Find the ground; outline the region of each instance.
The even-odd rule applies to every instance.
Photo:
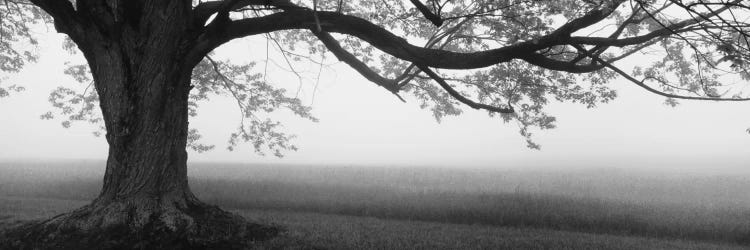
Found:
[[[256,249],[745,249],[739,246],[714,243],[618,236],[548,230],[544,229],[527,229],[473,225],[463,225],[443,223],[382,219],[375,218],[277,210],[244,209],[232,211],[254,221],[282,226],[286,231],[280,236],[256,245]],[[0,227],[7,226],[20,221],[51,216],[87,204],[82,201],[20,197],[0,196]]]

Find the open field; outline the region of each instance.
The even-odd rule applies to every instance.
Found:
[[[421,248],[453,248],[458,246],[542,248],[557,246],[564,248],[586,249],[617,248],[623,249],[646,248],[656,249],[715,248],[750,244],[750,179],[748,175],[668,175],[664,173],[575,171],[563,172],[426,169],[411,169],[237,165],[204,163],[191,165],[191,187],[201,199],[235,210],[250,218],[286,226],[289,230],[285,236],[269,244],[317,246],[328,248],[345,248],[356,246],[383,248],[414,246]],[[47,216],[81,205],[98,193],[103,166],[101,162],[0,163],[0,220],[9,221]]]
[[[286,230],[281,236],[259,244],[257,249],[745,249],[742,247],[729,244],[709,243],[679,240],[663,240],[648,238],[591,234],[540,229],[497,227],[478,225],[462,225],[427,222],[381,219],[368,217],[337,215],[303,212],[258,210],[254,209],[232,210],[252,220],[263,223],[280,225]],[[20,220],[43,218],[84,205],[87,202],[79,201],[33,198],[5,197],[0,196],[0,228],[14,223]]]

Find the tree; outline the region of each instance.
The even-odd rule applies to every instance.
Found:
[[[668,0],[594,0],[590,1],[462,0],[360,0],[352,1],[226,0],[222,1],[90,0],[5,0],[0,35],[1,70],[8,72],[20,71],[25,62],[37,59],[32,49],[20,45],[24,40],[36,44],[31,30],[35,22],[52,23],[57,31],[70,37],[68,48],[82,52],[88,65],[72,65],[68,72],[80,81],[92,81],[94,90],[79,94],[62,87],[52,94],[53,105],[71,120],[102,121],[110,147],[101,194],[90,205],[45,221],[30,223],[9,232],[11,244],[40,247],[88,245],[104,248],[132,239],[147,247],[242,247],[242,240],[271,236],[275,229],[247,223],[242,218],[198,201],[188,187],[186,166],[188,146],[199,151],[211,148],[194,141],[200,136],[188,127],[188,117],[195,114],[196,103],[215,93],[234,96],[247,119],[229,141],[232,147],[241,139],[250,141],[258,152],[269,150],[279,157],[283,151],[296,149],[274,120],[262,120],[256,115],[285,107],[303,118],[314,120],[309,108],[262,79],[250,66],[212,59],[210,52],[229,41],[263,34],[289,58],[315,61],[309,55],[329,53],[399,99],[408,93],[438,118],[461,113],[460,105],[483,110],[508,122],[516,122],[531,148],[540,147],[531,140],[531,130],[554,128],[555,119],[542,109],[551,99],[581,103],[589,107],[614,99],[617,93],[606,84],[618,75],[650,92],[667,97],[667,104],[676,104],[676,100],[747,101],[737,83],[749,80],[748,2],[738,0],[690,1]],[[646,52],[651,64],[640,65],[628,73],[615,63]],[[17,87],[0,88],[1,96]],[[85,103],[78,110],[69,104]],[[101,117],[94,110],[98,101]]]

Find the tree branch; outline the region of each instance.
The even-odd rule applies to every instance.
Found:
[[[222,33],[200,42],[197,48],[206,52],[233,39],[257,34],[290,29],[305,29],[312,30],[334,54],[340,60],[348,64],[369,80],[393,92],[398,89],[396,81],[378,75],[355,57],[344,50],[328,33],[332,32],[350,35],[361,39],[384,52],[402,60],[411,62],[438,82],[452,95],[468,105],[489,110],[508,111],[489,106],[484,107],[461,96],[436,74],[427,72],[430,67],[452,69],[472,69],[485,67],[515,59],[520,59],[537,66],[548,69],[576,73],[592,72],[606,67],[617,71],[613,65],[598,56],[602,51],[587,51],[579,45],[592,45],[600,49],[612,46],[621,47],[646,43],[681,32],[685,32],[685,28],[704,21],[728,9],[731,3],[738,3],[742,0],[736,0],[699,18],[688,19],[639,36],[618,39],[619,31],[607,37],[590,37],[570,36],[575,32],[597,23],[611,15],[625,0],[617,0],[588,11],[583,16],[573,19],[547,35],[534,39],[494,49],[465,53],[416,46],[409,43],[404,39],[381,27],[361,18],[347,15],[337,12],[315,11],[297,6],[289,7],[284,11],[261,17],[235,20],[228,23]],[[574,61],[562,61],[546,57],[537,51],[560,45],[568,45],[579,46],[585,55],[592,58],[592,63],[580,66]],[[685,99],[722,100],[717,98],[690,97],[660,93],[669,97]],[[639,81],[635,81],[653,92],[660,92],[650,88]],[[240,2],[256,2],[250,0]],[[631,77],[624,73],[625,78]]]
[[[443,21],[440,16],[437,15],[431,12],[428,7],[423,4],[422,4],[420,0],[410,0],[413,5],[417,8],[417,10],[421,12],[425,18],[431,22],[436,26],[438,27],[442,26],[443,22]]]
[[[354,69],[367,79],[372,82],[386,89],[398,97],[402,101],[406,102],[402,97],[398,95],[400,88],[399,81],[390,79],[381,76],[372,70],[363,62],[347,51],[327,32],[318,32],[314,29],[310,29],[320,40],[339,60],[344,62]]]
[[[750,98],[728,98],[710,97],[690,96],[686,96],[668,93],[663,92],[655,89],[645,84],[644,81],[652,78],[647,77],[642,80],[638,80],[634,78],[634,77],[608,62],[602,59],[587,52],[585,52],[592,60],[597,62],[612,70],[623,77],[648,91],[665,97],[678,99],[695,100],[720,101],[750,101]]]
[[[337,12],[315,11],[297,6],[287,8],[284,12],[276,13],[261,17],[244,19],[232,21],[223,29],[223,33],[208,36],[201,40],[195,48],[197,61],[205,54],[224,43],[237,38],[281,30],[294,29],[317,29],[319,24],[322,31],[346,34],[360,38],[377,48],[400,59],[429,67],[452,69],[471,69],[485,67],[515,59],[521,59],[525,57],[531,61],[539,61],[541,65],[559,66],[560,64],[532,55],[535,51],[567,43],[571,33],[589,26],[602,20],[611,14],[625,0],[618,0],[604,5],[600,8],[591,10],[581,17],[574,19],[547,35],[539,38],[499,48],[476,52],[466,53],[455,52],[438,49],[424,48],[410,44],[404,39],[381,27],[361,18],[347,15]],[[588,70],[574,67],[570,72],[588,72]]]
[[[595,71],[604,68],[604,66],[596,64],[590,64],[580,65],[575,63],[578,61],[574,60],[569,62],[552,59],[540,54],[536,53],[528,53],[530,54],[519,57],[519,58],[530,64],[544,68],[558,71],[562,71],[572,73],[586,73]]]
[[[702,15],[700,18],[694,18],[681,21],[667,26],[663,26],[663,28],[653,31],[643,35],[625,38],[599,37],[580,37],[578,36],[572,37],[567,41],[571,44],[597,45],[602,46],[611,46],[622,47],[632,45],[640,44],[656,38],[686,32],[683,28],[696,24],[709,19],[710,18],[716,16],[730,8],[731,5],[725,5],[725,6],[710,13]],[[731,3],[738,3],[743,0],[735,0]]]
[[[625,0],[617,0],[605,3],[601,8],[591,10],[581,17],[572,20],[563,25],[547,36],[556,37],[569,37],[573,33],[577,31],[590,26],[599,22],[603,20],[613,13]]]
[[[71,2],[58,0],[31,0],[31,3],[39,7],[53,17],[55,28],[58,32],[66,34],[75,39],[83,36],[84,32],[82,29],[82,23]]]
[[[335,12],[325,12],[319,11],[318,15],[323,31],[347,34],[357,37],[369,43],[379,49],[400,59],[431,67],[451,69],[471,69],[485,67],[523,57],[528,55],[538,50],[552,46],[566,43],[566,40],[559,37],[562,33],[558,32],[531,41],[527,41],[499,48],[476,52],[464,53],[419,47],[409,43],[404,39],[379,26],[357,17],[345,15]],[[281,30],[294,29],[315,29],[317,25],[312,11],[304,10],[292,10],[256,18],[251,18],[233,21],[226,26],[225,33],[203,42],[202,49],[209,51],[230,40],[247,36]]]
[[[506,113],[513,113],[516,111],[510,106],[507,108],[503,108],[484,104],[475,102],[467,98],[462,95],[447,83],[443,78],[438,75],[428,67],[421,65],[417,65],[418,68],[424,72],[434,80],[453,97],[457,100],[467,105],[472,108],[477,109],[482,109],[487,110],[491,112]]]
[[[240,10],[248,6],[255,5],[272,6],[281,9],[287,9],[297,7],[288,0],[225,0],[223,1],[214,1],[199,3],[193,10],[193,23],[198,26],[203,26],[211,16],[220,12],[222,8],[226,8],[229,11],[235,11]],[[224,5],[229,1],[233,2],[230,5]]]

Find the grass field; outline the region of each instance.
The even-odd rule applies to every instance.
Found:
[[[556,173],[550,172],[510,172],[483,170],[406,169],[280,166],[249,166],[206,164],[194,164],[191,168],[191,187],[201,199],[232,209],[251,219],[285,226],[288,230],[285,235],[268,243],[265,247],[295,248],[305,246],[340,249],[365,247],[370,249],[413,248],[428,249],[483,248],[644,249],[713,249],[746,246],[750,243],[750,205],[746,190],[750,189],[747,177],[734,175],[671,176],[655,174],[602,176],[590,171]],[[50,216],[81,205],[96,195],[100,186],[101,162],[58,162],[54,163],[0,163],[0,220],[7,224],[16,220]]]
[[[649,238],[605,235],[559,231],[540,229],[497,227],[478,225],[462,225],[428,222],[381,219],[370,217],[350,216],[303,212],[243,209],[233,211],[253,221],[282,226],[286,230],[281,236],[259,244],[257,249],[746,249],[737,245],[677,240],[664,240]],[[0,228],[24,220],[48,217],[86,204],[87,202],[55,199],[7,197],[0,196]]]

